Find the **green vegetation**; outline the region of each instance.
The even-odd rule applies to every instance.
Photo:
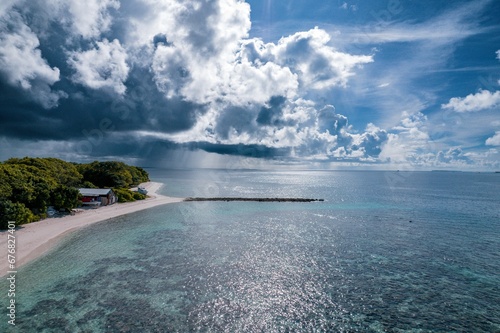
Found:
[[[34,167],[37,171],[41,171],[44,175],[49,176],[55,180],[59,184],[70,187],[75,187],[81,185],[83,178],[74,164],[55,158],[32,158],[26,157],[21,159],[16,158],[12,158],[6,161],[4,164],[13,165],[22,165]]]
[[[128,189],[124,188],[116,188],[114,189],[113,190],[115,194],[116,194],[118,198],[118,202],[122,203],[125,202],[129,202],[138,200],[142,200],[146,198],[146,195],[137,192],[133,192]]]
[[[0,164],[0,229],[6,229],[8,221],[15,221],[17,225],[33,222],[45,218],[48,206],[53,206],[58,210],[71,210],[79,205],[79,187],[94,188],[113,188],[118,197],[120,202],[134,201],[143,199],[147,196],[131,191],[127,188],[149,180],[148,172],[141,168],[127,165],[121,162],[94,162],[87,164],[78,164],[66,162],[55,158],[12,158]]]
[[[72,164],[56,159],[44,159],[25,158],[21,159],[12,159],[0,164],[0,229],[5,229],[8,221],[14,221],[18,224],[29,223],[46,217],[47,206],[53,206],[57,209],[71,209],[76,207],[79,192],[75,187],[83,178]]]
[[[98,187],[103,188],[128,188],[139,184],[143,182],[149,181],[149,177],[146,171],[139,167],[126,165],[125,163],[113,161],[109,162],[100,162],[96,161],[89,164],[77,164],[76,166],[79,172],[83,177],[84,181],[88,181]]]

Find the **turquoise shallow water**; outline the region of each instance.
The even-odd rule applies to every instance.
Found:
[[[100,223],[71,235],[54,252],[18,270],[17,323],[15,330],[8,329],[5,320],[0,323],[0,331],[39,332],[500,332],[500,175],[465,173],[315,172],[211,171],[175,171],[150,169],[153,180],[165,182],[164,194],[179,196],[274,196],[325,198],[325,202],[310,203],[194,202],[162,206]],[[6,281],[1,281],[0,288],[7,290]]]

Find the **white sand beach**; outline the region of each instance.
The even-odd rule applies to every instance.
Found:
[[[172,203],[180,202],[185,199],[164,196],[156,193],[163,184],[154,182],[149,182],[139,185],[147,188],[149,199],[126,203],[120,203],[95,209],[87,209],[74,215],[70,215],[62,217],[50,218],[29,224],[23,225],[14,232],[16,243],[15,263],[16,269],[25,264],[45,254],[57,244],[63,237],[69,233],[96,223],[116,217],[157,206]],[[7,244],[8,234],[6,230],[0,233],[0,250],[3,260],[0,260],[0,276],[6,275],[8,270],[13,270],[8,268],[7,255]]]

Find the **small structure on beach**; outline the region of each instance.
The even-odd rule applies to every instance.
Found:
[[[147,190],[144,186],[139,186],[137,191],[142,194],[147,195],[148,191]]]
[[[104,189],[84,188],[80,188],[79,191],[82,197],[81,201],[83,205],[96,207],[110,205],[116,203],[118,200],[117,196],[112,189]]]

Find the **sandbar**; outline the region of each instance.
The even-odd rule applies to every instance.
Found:
[[[123,215],[165,204],[182,202],[184,198],[167,197],[157,193],[163,184],[155,182],[149,182],[140,184],[148,190],[148,199],[125,203],[118,203],[108,206],[100,207],[96,209],[87,209],[73,215],[45,219],[38,222],[23,225],[15,229],[14,233],[15,239],[15,269],[10,269],[7,259],[8,239],[8,232],[4,230],[0,232],[0,253],[2,253],[0,264],[0,276],[6,275],[8,271],[12,271],[33,260],[42,256],[59,243],[62,238],[70,233],[93,224]]]

